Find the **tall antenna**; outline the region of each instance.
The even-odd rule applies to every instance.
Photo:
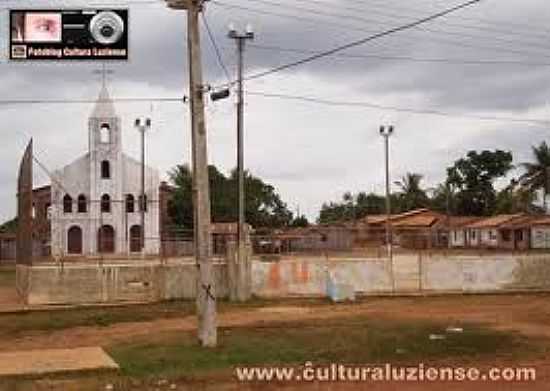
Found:
[[[102,63],[102,67],[101,69],[97,69],[92,72],[95,74],[100,74],[101,76],[102,85],[102,89],[106,88],[107,80],[107,75],[112,74],[114,74],[114,71],[106,68],[106,67],[105,63]]]

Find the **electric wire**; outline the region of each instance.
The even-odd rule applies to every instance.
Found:
[[[420,109],[410,108],[388,105],[384,105],[363,101],[340,101],[308,96],[266,92],[250,90],[244,92],[249,95],[287,100],[301,101],[329,106],[360,107],[399,112],[403,112],[424,115],[432,115],[449,117],[453,117],[486,121],[496,121],[522,123],[526,123],[544,126],[550,125],[550,120],[537,119],[533,118],[526,118],[474,115],[470,114],[456,113],[433,109]]]

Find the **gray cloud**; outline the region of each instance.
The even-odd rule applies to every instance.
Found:
[[[313,218],[324,200],[338,199],[345,190],[382,190],[383,177],[381,141],[376,131],[379,123],[396,123],[396,134],[392,141],[392,176],[398,177],[409,171],[423,172],[430,187],[443,179],[446,167],[469,149],[496,148],[513,150],[518,162],[530,158],[530,146],[544,139],[543,127],[399,113],[362,108],[335,107],[249,96],[246,108],[246,164],[251,170],[277,186],[290,205],[298,205]],[[332,100],[365,101],[381,104],[507,116],[547,117],[545,110],[550,83],[548,67],[505,65],[476,65],[432,63],[364,58],[333,57],[321,60],[246,84],[248,89],[316,96]],[[427,26],[433,32],[408,31],[350,50],[346,54],[469,60],[493,60],[550,63],[547,51],[550,34],[545,25],[550,15],[550,8],[544,0],[530,0],[519,2],[501,0],[497,2],[486,1],[480,5]],[[330,48],[425,14],[445,6],[442,2],[416,1],[414,7],[397,1],[354,2],[353,7],[365,8],[364,14],[348,10],[352,5],[344,0],[332,1],[340,13],[377,20],[368,24],[352,18],[333,18],[289,9],[285,6],[319,7],[330,12],[331,8],[287,0],[279,7],[234,0],[223,2],[314,19],[306,21],[221,8],[211,3],[207,5],[207,18],[231,74],[235,68],[234,42],[226,38],[227,23],[234,22],[240,27],[252,22],[257,34],[253,44],[310,50]],[[187,91],[186,14],[168,10],[159,1],[159,5],[131,5],[131,61],[111,65],[110,88],[114,96],[178,96]],[[0,220],[11,217],[15,210],[15,172],[26,138],[31,135],[36,138],[37,156],[51,169],[67,164],[87,150],[86,120],[92,105],[0,105],[0,122],[6,140],[0,148]],[[95,98],[99,88],[99,77],[92,73],[98,64],[11,64],[4,60],[0,65],[0,98]],[[120,104],[116,106],[123,119],[125,148],[129,154],[137,155],[138,145],[131,123],[135,116],[150,113],[156,128],[149,138],[149,160],[163,172],[178,163],[190,161],[189,108],[178,103]],[[208,103],[209,159],[227,171],[235,166],[235,125],[234,98],[222,102]],[[247,74],[253,73],[302,58],[303,54],[278,52],[249,47],[246,52]],[[202,37],[205,80],[213,85],[226,81],[204,30]],[[36,183],[47,182],[47,173],[36,169]],[[490,23],[483,23],[463,18],[485,18]],[[7,5],[24,6],[22,2],[8,1]],[[475,26],[471,28],[456,27],[452,23]]]

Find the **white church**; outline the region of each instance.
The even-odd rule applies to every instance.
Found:
[[[104,84],[88,121],[89,149],[87,153],[69,164],[53,173],[50,194],[51,253],[53,257],[78,256],[90,257],[141,254],[158,254],[160,249],[159,226],[159,172],[153,168],[145,167],[145,202],[141,202],[141,162],[128,156],[123,152],[121,119],[116,113],[114,104]],[[145,218],[144,247],[142,243],[141,209],[143,204]]]

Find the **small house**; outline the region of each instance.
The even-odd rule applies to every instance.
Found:
[[[532,249],[550,249],[550,216],[546,216],[536,219],[531,222],[530,230],[531,246]]]

